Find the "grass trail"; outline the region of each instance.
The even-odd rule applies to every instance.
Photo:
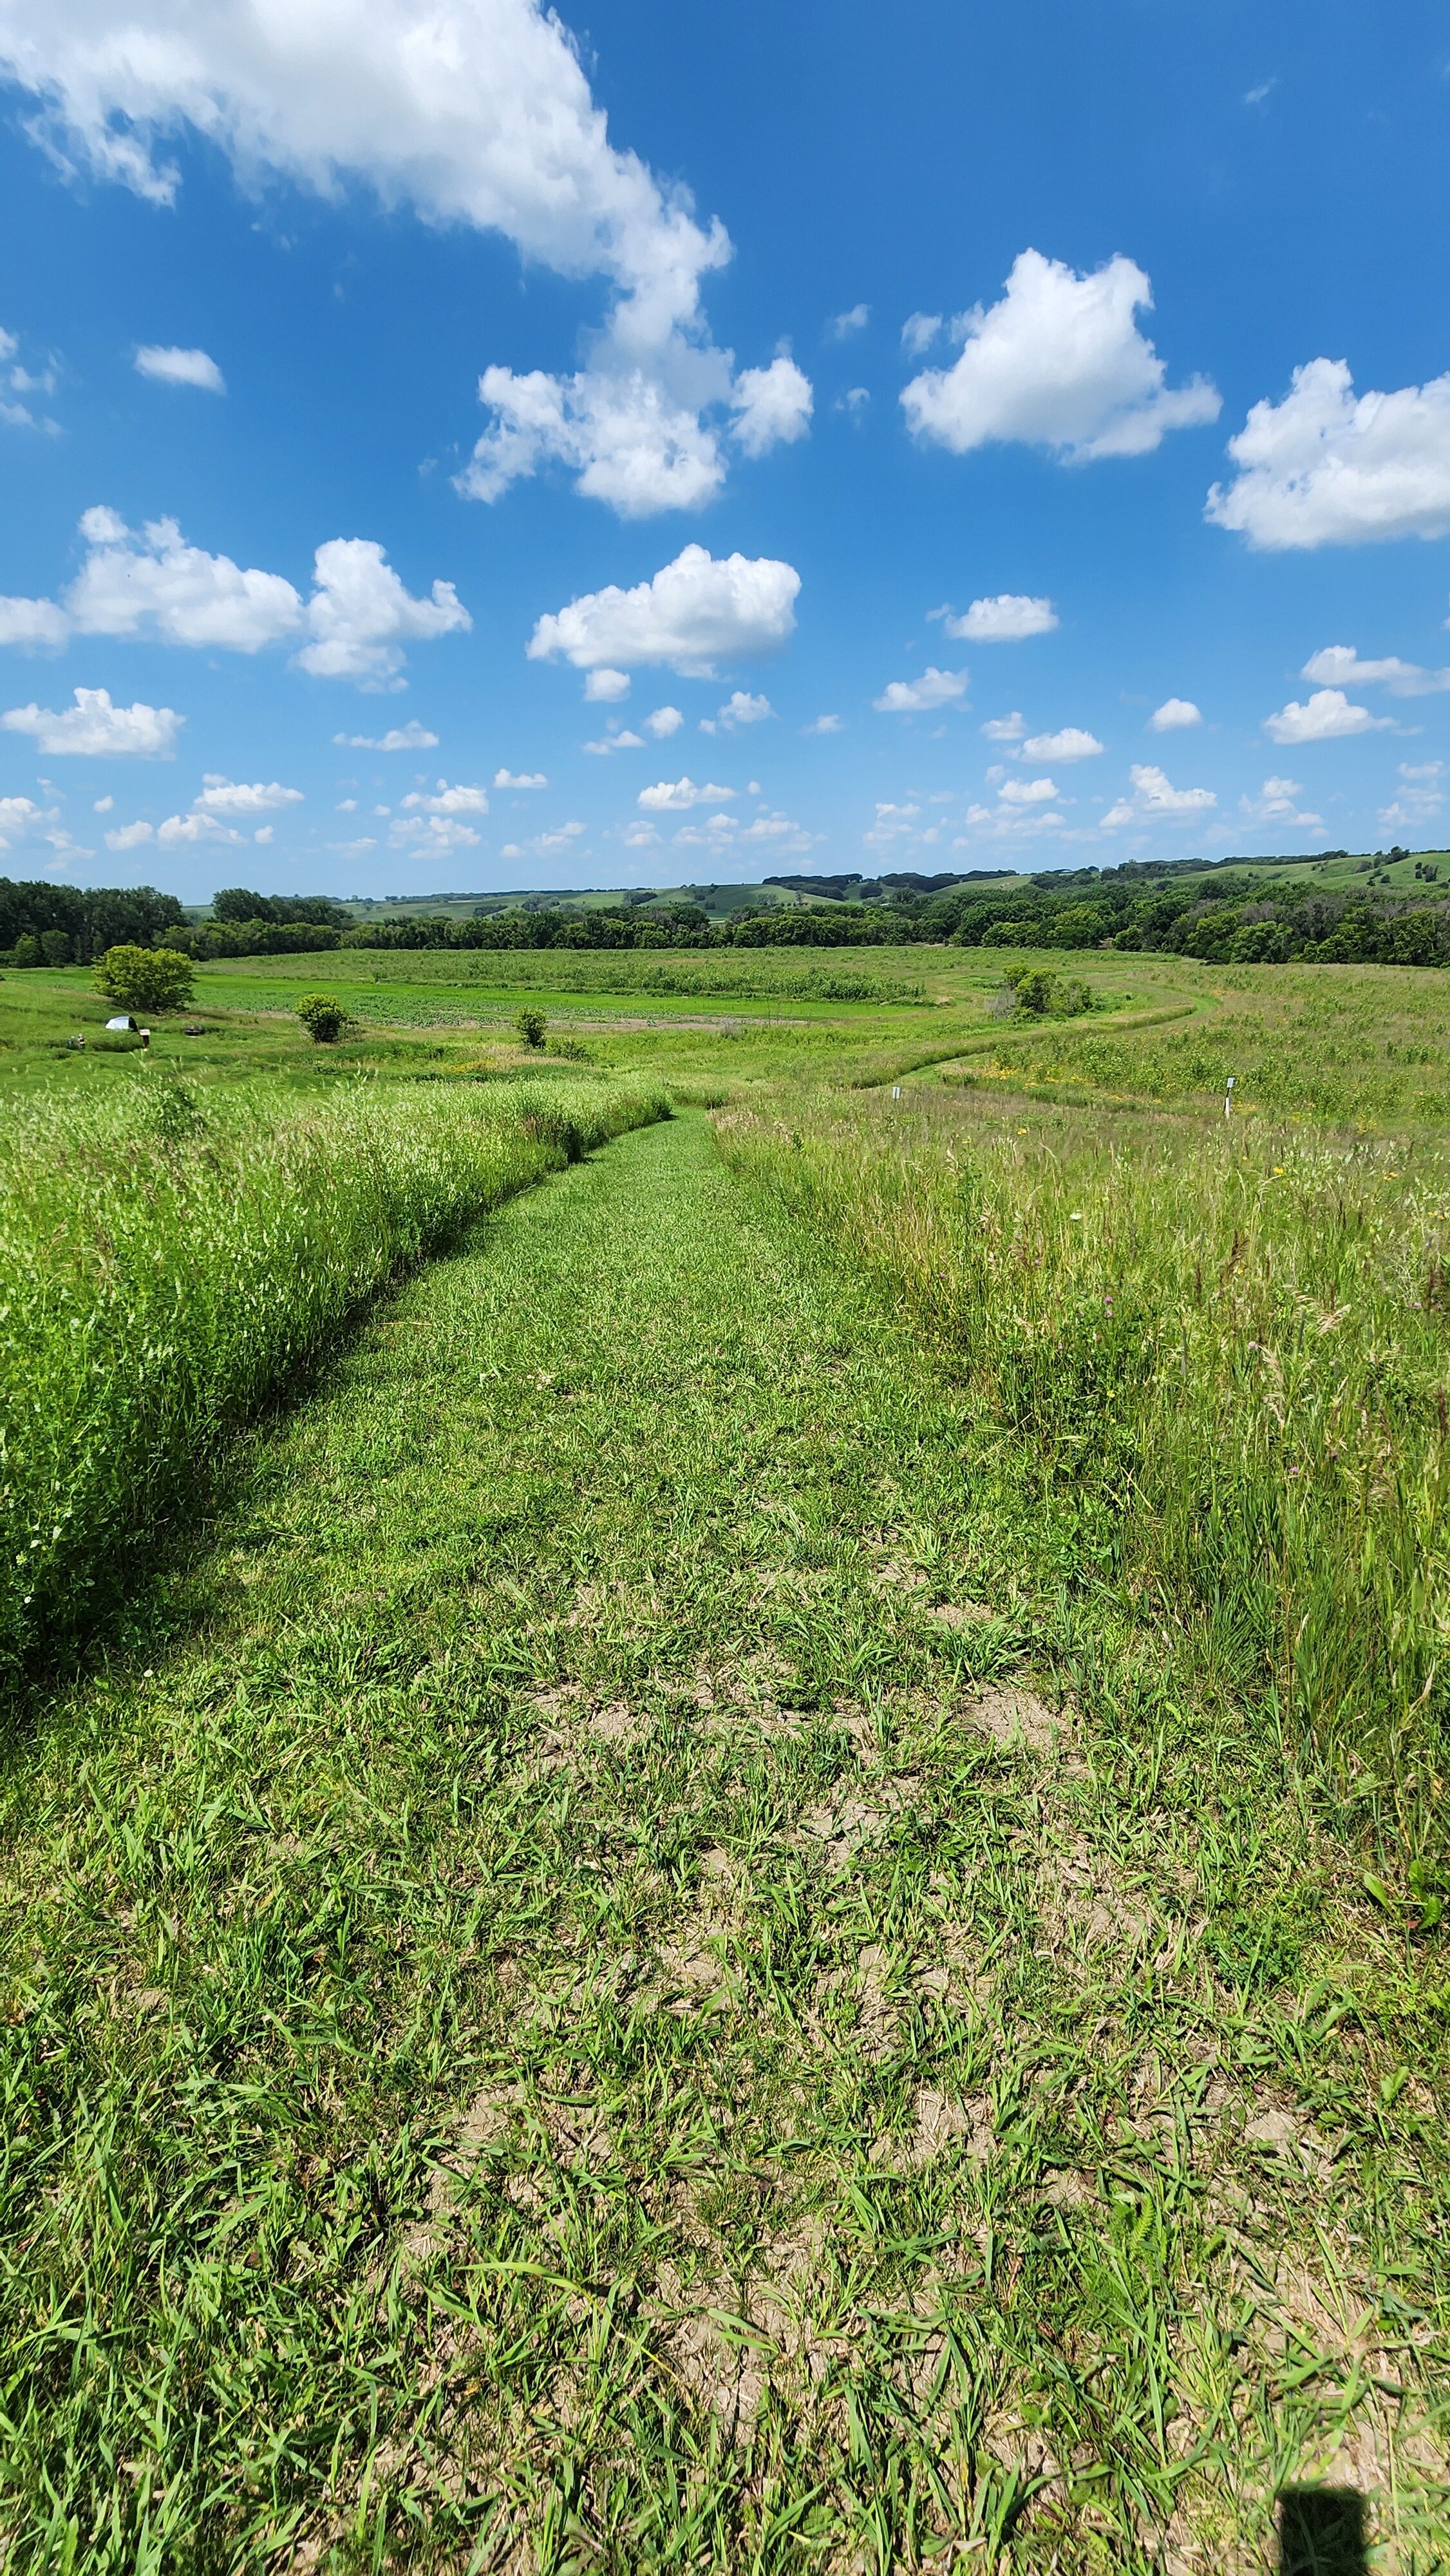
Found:
[[[156,1630],[11,1753],[6,1780],[3,2280],[0,2506],[15,2569],[884,2570],[921,2564],[1222,2572],[1264,2566],[1280,2490],[1321,2473],[1366,2491],[1380,2569],[1430,2571],[1446,2553],[1444,1993],[1378,1924],[1319,1822],[1314,1789],[1248,1730],[1205,1733],[1105,1662],[1066,1692],[1073,1644],[1052,1606],[1014,1595],[966,1476],[967,1398],[930,1370],[878,1303],[725,1174],[697,1120],[630,1136],[511,1207],[372,1320],[323,1393],[263,1441]]]

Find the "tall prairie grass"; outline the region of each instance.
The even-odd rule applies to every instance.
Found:
[[[1450,1637],[1446,1381],[1450,1362],[1450,1167],[1409,1147],[1312,1139],[1301,1131],[980,1102],[971,1096],[935,1107],[838,1101],[794,1109],[789,1123],[735,1108],[715,1122],[728,1163],[854,1252],[963,1362],[1015,1476],[1068,1502],[1082,1537],[1075,1580],[1107,1585],[1134,1613],[1191,1642],[1199,1667],[1310,1734],[1376,1798],[1386,1793],[1414,1847],[1443,1832]]]
[[[576,1081],[414,1087],[361,1082],[304,1104],[295,1089],[267,1082],[198,1096],[146,1066],[102,1102],[55,1093],[10,1111],[0,1161],[0,1670],[13,1666],[45,1632],[73,1628],[116,1581],[132,1543],[222,1437],[323,1346],[359,1302],[470,1220],[594,1144],[668,1112],[664,1094],[641,1084]]]

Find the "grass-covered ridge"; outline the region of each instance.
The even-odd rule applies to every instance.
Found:
[[[365,1083],[310,1100],[277,1083],[196,1093],[157,1067],[130,1059],[107,1098],[41,1095],[8,1115],[0,1175],[0,1668],[49,1630],[82,1620],[93,1591],[124,1592],[126,1552],[225,1433],[320,1351],[359,1302],[472,1219],[589,1147],[666,1108],[657,1090],[597,1080],[406,1088]]]

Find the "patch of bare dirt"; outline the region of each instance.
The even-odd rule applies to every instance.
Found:
[[[987,1686],[968,1705],[968,1715],[979,1728],[1005,1749],[1025,1744],[1030,1751],[1050,1755],[1069,1732],[1066,1721],[1053,1713],[1039,1696],[1017,1685]]]

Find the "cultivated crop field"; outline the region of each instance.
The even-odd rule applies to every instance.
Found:
[[[0,989],[0,1655],[4,1667],[0,2529],[17,2570],[871,2571],[990,2568],[1244,2576],[1280,2563],[1426,2576],[1450,2563],[1447,1722],[1450,1165],[1443,1146],[1450,980],[1400,968],[1213,968],[1179,956],[918,949],[576,958],[342,953],[211,966],[145,1055],[96,1045],[104,1010],[81,970],[7,973]],[[1005,976],[1068,965],[1090,1008],[1014,1008]],[[350,1014],[336,1046],[312,1046],[294,1004],[324,989]],[[1326,2487],[1357,2556],[1307,2556]],[[512,1029],[522,1002],[547,1014],[542,1050]]]

